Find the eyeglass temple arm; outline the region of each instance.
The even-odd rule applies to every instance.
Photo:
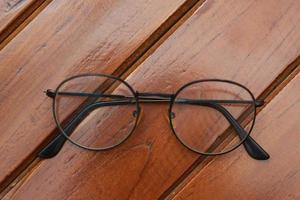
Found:
[[[89,105],[74,118],[66,127],[64,131],[67,135],[71,135],[71,134],[82,120],[93,110],[99,107],[105,106],[124,105],[131,103],[135,103],[132,97],[127,97],[120,95],[109,95],[85,93],[66,93],[66,95],[81,96],[109,97],[114,98],[124,98],[131,99],[131,101],[125,101],[103,102],[99,102]],[[65,135],[60,134],[53,140],[39,153],[39,157],[44,158],[50,158],[55,156],[60,150],[66,141]],[[269,158],[269,155],[265,152],[261,146],[256,143],[254,139],[250,136],[243,142],[244,146],[249,155],[254,158],[260,160],[264,160]],[[220,105],[215,102],[206,102],[206,106],[214,108],[223,114],[228,121],[232,124],[238,134],[240,138],[244,138],[246,133],[245,131],[228,111],[224,107]],[[180,103],[191,104],[196,104],[200,105],[205,106],[205,101],[200,101],[191,100],[193,101],[185,100]],[[148,102],[154,101],[155,102],[159,100],[166,101],[166,96],[161,98],[149,98],[139,100],[143,103],[143,101]],[[47,96],[54,98],[55,93],[47,89]],[[264,103],[262,101],[258,101],[256,106],[260,106]]]
[[[215,103],[208,102],[206,103],[201,103],[201,106],[206,106],[211,107],[217,110],[222,113],[222,114],[234,128],[238,135],[241,140],[243,140],[246,136],[247,138],[243,143],[244,146],[248,154],[253,158],[259,160],[266,160],[270,157],[268,153],[248,134],[240,124],[231,114],[227,109],[220,105]],[[188,104],[190,103],[186,102],[184,103]]]
[[[238,100],[205,100],[197,99],[199,100],[185,99],[178,99],[177,103],[187,104],[194,105],[207,106],[215,109],[222,113],[229,123],[233,126],[241,140],[247,137],[243,143],[243,145],[249,155],[253,158],[259,160],[266,160],[270,157],[268,153],[249,135],[240,124],[231,114],[227,109],[223,107],[220,103],[235,104],[252,104],[253,102],[254,101]],[[159,94],[161,93],[156,94],[146,93],[142,93],[142,95],[147,96],[159,96],[162,98],[160,99],[164,99],[169,95],[167,94]],[[264,101],[262,100],[255,100],[255,107],[260,107],[264,105]]]
[[[68,123],[64,129],[64,133],[68,136],[70,136],[80,123],[94,110],[100,107],[110,106],[123,105],[127,105],[132,103],[129,101],[115,101],[113,102],[98,102],[88,105],[81,111]],[[51,158],[58,154],[59,152],[62,148],[64,144],[67,140],[66,136],[64,134],[60,134],[54,138],[39,154],[40,159],[41,158]]]

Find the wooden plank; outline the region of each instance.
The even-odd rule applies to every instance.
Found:
[[[261,113],[260,112],[279,92],[300,72],[300,54],[295,60],[286,67],[284,71],[282,71],[280,75],[270,84],[268,88],[266,88],[259,98],[264,99],[265,103],[263,107],[260,107],[257,111],[257,113]],[[165,199],[173,199],[182,189],[183,188],[210,162],[216,157],[206,157],[206,158],[199,160],[189,172],[186,176],[182,177],[182,179],[175,184],[167,191],[163,195]],[[218,146],[218,150],[221,150],[232,141],[233,137],[230,138],[232,139],[226,141],[222,145]],[[247,122],[246,120],[242,123],[246,125],[247,127]],[[249,125],[248,123],[248,127],[249,129]]]
[[[8,183],[36,156],[37,150],[53,137],[54,126],[51,114],[51,101],[42,93],[46,88],[56,86],[62,79],[73,74],[84,72],[113,73],[122,65],[122,69],[117,72],[121,73],[134,61],[127,58],[135,59],[152,45],[153,41],[157,40],[187,10],[197,1],[189,1],[179,0],[164,2],[158,0],[150,1],[115,1],[109,0],[103,1],[87,0],[74,2],[57,0],[49,4],[44,11],[40,14],[0,52],[0,76],[1,82],[0,105],[0,125],[1,129],[0,152],[0,190]],[[181,9],[180,14],[174,11]],[[133,55],[134,50],[139,52]]]
[[[22,12],[24,8],[25,8],[32,3],[32,0],[19,1],[13,0],[3,0],[1,1],[0,2],[0,32],[2,32],[5,27],[18,15]]]
[[[208,1],[182,26],[130,75],[127,79],[138,91],[146,91],[173,92],[182,84],[195,79],[214,77],[234,80],[246,85],[258,96],[298,55],[300,49],[298,27],[300,18],[298,1],[241,1],[233,0],[231,1]],[[124,144],[113,150],[100,153],[86,152],[67,143],[58,156],[52,159],[40,162],[5,198],[12,199],[33,198],[44,199],[61,199],[65,198],[74,199],[94,198],[111,199],[156,199],[180,177],[200,157],[182,146],[175,138],[164,115],[167,111],[167,105],[143,105],[143,118],[134,134]],[[265,141],[259,141],[264,145]]]
[[[251,160],[248,156],[244,154],[243,149],[238,150],[230,155],[215,159],[199,173],[176,195],[174,199],[273,199],[300,199],[300,178],[299,169],[300,161],[297,159],[300,152],[299,140],[300,124],[300,75],[298,74],[259,114],[256,129],[253,134],[259,142],[263,142],[266,149],[270,152],[272,157],[269,161],[263,162],[258,162]]]
[[[38,13],[52,0],[4,0],[0,1],[0,44],[1,42],[0,49],[2,49],[9,41],[9,39],[13,38],[13,35],[15,35],[25,27],[25,26],[35,17],[31,16],[34,12]],[[5,40],[5,44],[3,43]],[[18,31],[14,31],[17,30],[18,28]],[[11,37],[8,39],[6,38]]]

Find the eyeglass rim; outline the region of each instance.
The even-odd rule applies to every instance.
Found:
[[[216,79],[201,79],[192,81],[185,84],[178,89],[175,93],[171,100],[169,108],[169,121],[171,129],[173,133],[179,142],[184,146],[190,150],[196,153],[206,156],[214,156],[226,154],[236,149],[242,145],[247,139],[250,135],[253,129],[255,124],[257,111],[256,108],[255,102],[255,98],[252,92],[245,86],[237,82],[229,80],[223,79],[218,79],[214,78]],[[225,151],[224,151],[213,153],[198,151],[199,150],[193,148],[186,144],[184,142],[176,132],[172,121],[172,109],[174,105],[176,98],[180,93],[183,90],[191,85],[199,83],[203,83],[204,82],[216,82],[227,83],[235,85],[240,87],[246,90],[249,94],[252,100],[253,112],[253,116],[252,123],[246,137],[242,140],[235,146]]]
[[[120,145],[126,141],[132,134],[135,130],[137,126],[139,120],[140,114],[140,108],[137,94],[134,90],[131,85],[130,85],[124,80],[118,77],[111,75],[104,74],[88,73],[84,73],[86,74],[81,74],[73,76],[70,77],[64,80],[59,84],[55,90],[55,96],[53,99],[52,108],[53,116],[55,123],[61,134],[63,134],[66,139],[76,146],[77,146],[86,150],[95,151],[103,151],[110,150]],[[119,81],[127,86],[132,94],[136,101],[135,104],[137,111],[137,116],[135,117],[135,121],[134,125],[126,137],[121,140],[117,143],[108,147],[101,148],[91,147],[85,145],[79,144],[79,143],[72,140],[66,133],[61,126],[56,112],[56,99],[58,95],[59,89],[67,82],[74,79],[84,77],[89,77],[87,76],[92,76],[103,77],[116,80]]]
[[[137,127],[140,116],[140,108],[139,103],[138,92],[135,91],[131,85],[124,80],[118,77],[112,75],[97,73],[84,73],[86,74],[81,74],[70,77],[64,80],[59,84],[55,90],[55,96],[53,100],[52,107],[53,114],[54,120],[59,130],[64,136],[68,141],[77,146],[84,149],[94,151],[103,151],[110,150],[120,145],[126,141],[130,137]],[[257,113],[255,103],[255,98],[252,92],[245,86],[237,82],[229,80],[223,79],[200,79],[189,82],[185,84],[176,91],[171,97],[169,108],[169,120],[170,126],[172,131],[175,136],[183,146],[196,153],[207,156],[213,156],[225,154],[230,152],[236,149],[244,143],[249,136],[253,129],[255,122]],[[211,81],[229,83],[240,87],[244,89],[249,93],[253,103],[253,115],[252,123],[248,132],[247,136],[242,140],[241,140],[239,144],[228,150],[221,152],[214,153],[202,152],[192,148],[184,143],[177,134],[173,126],[172,119],[171,115],[173,106],[176,98],[181,91],[187,87],[193,84],[204,82],[213,82]],[[87,76],[93,76],[104,77],[112,79],[119,81],[127,86],[132,93],[136,101],[135,105],[138,112],[136,117],[134,126],[127,136],[118,143],[109,147],[101,148],[95,148],[82,145],[72,140],[65,132],[59,123],[56,113],[55,106],[55,99],[58,95],[59,90],[62,85],[67,82],[73,79]]]

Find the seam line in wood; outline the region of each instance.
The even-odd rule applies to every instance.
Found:
[[[204,0],[187,0],[172,14],[132,53],[112,74],[115,76],[121,77],[125,79],[132,72],[148,57],[179,27],[206,1]],[[6,194],[19,184],[21,184],[23,179],[26,179],[28,173],[37,167],[41,160],[37,158],[37,153],[48,143],[53,139],[58,131],[54,129],[48,138],[46,138],[42,144],[37,147],[35,151],[31,153],[25,161],[13,172],[11,177],[8,177],[8,181],[0,188],[0,198],[5,197]],[[44,4],[40,6],[45,8],[52,0],[45,0]],[[37,13],[33,13],[34,17],[41,12],[41,10]],[[2,47],[3,48],[0,42],[0,51]]]
[[[150,56],[165,40],[171,35],[191,16],[206,0],[187,0],[164,22],[131,54],[113,73],[113,75],[118,76],[124,79],[127,77],[140,66],[140,64]]]
[[[262,99],[266,102],[264,106],[257,110],[257,114],[276,97],[285,86],[300,72],[300,55],[286,67],[271,83],[258,97],[258,99]],[[174,198],[197,174],[211,162],[217,157],[208,157],[200,156],[169,188],[161,195],[159,199],[165,199],[169,200]]]
[[[31,171],[32,171],[36,168],[37,168],[40,162],[40,160],[41,159],[37,158],[33,160],[29,163],[27,167],[23,170],[19,176],[15,178],[13,182],[9,183],[11,184],[5,188],[0,194],[0,199],[3,199],[8,192],[12,189],[18,189],[13,187],[15,187],[21,186],[20,185],[19,183],[26,180],[25,178],[29,176]]]
[[[7,44],[31,22],[44,8],[52,2],[52,0],[35,0],[27,6],[9,22],[9,23],[0,33],[0,50],[4,48]]]

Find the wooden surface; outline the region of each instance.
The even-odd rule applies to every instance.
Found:
[[[50,109],[51,101],[42,93],[45,89],[55,87],[62,79],[71,75],[85,72],[112,73],[125,61],[131,62],[127,58],[163,23],[183,4],[184,0],[179,0],[162,3],[158,1],[140,1],[128,9],[128,5],[133,1],[78,1],[74,3],[59,0],[51,3],[21,32],[0,52],[1,82],[1,90],[0,125],[1,129],[0,152],[0,183],[4,184],[7,179],[22,167],[22,163],[30,161],[36,154],[37,148],[52,134],[55,127],[53,123]]]
[[[290,76],[298,71],[300,44],[300,24],[300,2],[271,0],[263,1],[208,1],[195,4],[191,2],[175,1],[164,2],[158,1],[128,1],[119,2],[115,1],[81,1],[71,4],[67,1],[53,1],[0,52],[0,77],[1,81],[0,118],[1,129],[0,142],[0,175],[4,199],[156,199],[160,198],[195,199],[222,199],[258,198],[268,194],[268,198],[277,197],[282,199],[299,197],[299,180],[297,163],[290,163],[300,148],[296,144],[299,114],[299,78]],[[52,159],[44,160],[34,159],[37,152],[56,134],[51,112],[51,101],[43,95],[42,91],[47,88],[53,88],[66,77],[83,72],[100,72],[119,75],[130,68],[123,77],[139,91],[162,92],[174,92],[183,84],[196,79],[207,78],[217,78],[230,79],[244,84],[249,87],[256,97],[261,96],[268,100],[268,105],[262,109],[253,135],[263,147],[270,151],[271,159],[263,162],[250,159],[242,147],[227,155],[218,157],[208,162],[202,157],[188,150],[180,144],[172,133],[166,119],[167,105],[142,105],[143,113],[142,119],[134,133],[124,144],[110,151],[98,153],[85,151],[67,143],[59,155]],[[286,120],[290,122],[278,128],[278,137],[272,137],[277,124]],[[175,25],[167,32],[162,27],[171,28],[161,24],[167,20]],[[277,88],[283,88],[276,97],[271,91]],[[291,168],[278,176],[274,176],[287,166]],[[295,130],[290,138],[283,138],[291,130]],[[294,185],[283,191],[284,185]],[[150,34],[159,29],[160,35]],[[179,14],[184,15],[177,24],[178,18]],[[117,116],[115,120],[122,120],[122,116]]]
[[[177,194],[175,199],[271,199],[300,199],[300,174],[299,172],[300,160],[298,159],[300,151],[299,143],[300,123],[300,76],[298,75],[259,113],[255,131],[252,133],[258,142],[264,143],[266,150],[272,155],[271,159],[265,162],[251,162],[251,160],[244,152],[242,148],[234,152],[230,155],[215,159],[196,175],[192,181],[188,183],[184,189]],[[223,188],[216,192],[216,188]]]
[[[32,20],[36,16],[42,11],[44,7],[48,5],[52,0],[1,0],[0,3],[0,50],[8,43],[21,31],[29,24]]]
[[[0,3],[0,31],[3,31],[4,28],[10,24],[13,19],[21,13],[23,9],[27,7],[31,2],[31,0],[19,1],[21,0],[1,0]]]

